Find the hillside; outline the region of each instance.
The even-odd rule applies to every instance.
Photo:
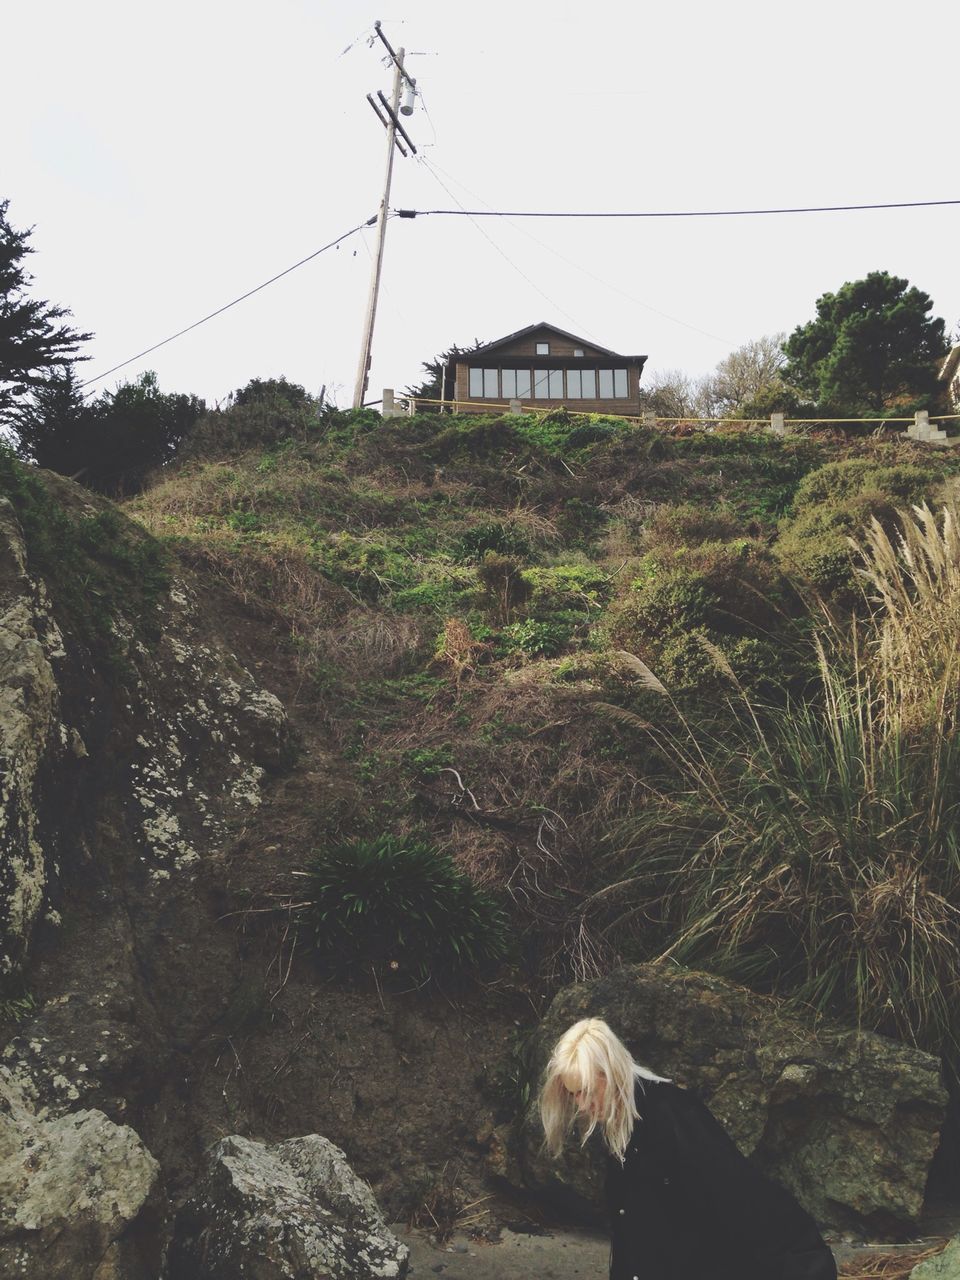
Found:
[[[226,1132],[277,1139],[315,1131],[340,1144],[392,1214],[424,1223],[450,1219],[484,1192],[499,1127],[522,1111],[531,1091],[529,1033],[558,989],[672,948],[692,909],[659,876],[718,820],[704,805],[692,816],[690,762],[700,750],[735,788],[734,750],[749,720],[742,693],[770,726],[781,710],[825,705],[812,634],[828,614],[839,624],[865,609],[848,543],[874,514],[888,530],[910,503],[951,501],[960,457],[895,436],[773,435],[743,430],[661,432],[594,418],[417,417],[393,420],[272,403],[238,405],[203,419],[182,454],[143,494],[117,508],[61,479],[4,461],[1,484],[23,531],[26,571],[44,586],[29,608],[57,623],[70,674],[59,723],[77,726],[84,750],[58,747],[72,772],[37,763],[42,810],[23,839],[55,849],[47,878],[13,928],[0,1027],[10,1068],[35,1081],[31,1044],[86,1043],[96,1024],[121,1050],[77,1095],[135,1128],[158,1161],[173,1202],[189,1189],[205,1144]],[[416,930],[418,880],[392,882],[404,928],[366,930],[358,916],[319,923],[308,904],[320,881],[304,876],[319,854],[389,840],[440,860],[443,913]],[[806,993],[800,962],[766,937],[691,952],[691,961],[765,992]],[[838,980],[818,1004],[825,1014],[853,1026],[856,996]],[[913,1029],[928,1049],[950,1051],[942,1019]],[[909,1039],[909,1027],[869,1007],[864,1024]],[[137,761],[142,790],[128,791],[126,761]],[[317,945],[336,926],[337,949]],[[641,867],[645,848],[665,862]]]

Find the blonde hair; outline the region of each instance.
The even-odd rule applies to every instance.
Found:
[[[665,1082],[663,1078],[636,1063],[629,1051],[604,1020],[589,1018],[577,1022],[563,1034],[554,1049],[546,1069],[538,1103],[548,1151],[555,1157],[559,1155],[567,1137],[577,1122],[579,1112],[573,1094],[583,1091],[589,1102],[597,1100],[601,1078],[605,1084],[602,1103],[581,1122],[581,1147],[599,1125],[608,1151],[622,1162],[638,1115],[634,1097],[637,1080]]]

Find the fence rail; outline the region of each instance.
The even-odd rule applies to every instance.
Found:
[[[930,443],[960,443],[948,440],[945,429],[934,424],[960,421],[960,414],[946,414],[932,415],[922,410],[910,416],[887,416],[880,418],[791,418],[778,412],[762,418],[700,417],[661,417],[648,410],[637,416],[614,411],[584,415],[594,417],[610,417],[645,426],[684,426],[715,428],[719,426],[757,426],[780,436],[813,425],[866,426],[878,431],[889,425],[907,424],[905,436]],[[557,407],[526,403],[516,399],[507,402],[443,400],[423,397],[401,396],[398,401],[392,389],[384,389],[382,407],[383,417],[412,416],[424,406],[436,407],[441,411],[455,412],[464,409],[470,412],[502,411],[510,415],[546,415],[556,411]],[[565,405],[572,413],[577,410]]]

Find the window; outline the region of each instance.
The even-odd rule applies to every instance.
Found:
[[[561,399],[564,397],[563,374],[563,370],[551,370],[549,374],[549,392],[550,398],[556,398]]]
[[[575,348],[573,352],[574,357],[584,357],[584,350],[579,348]]]
[[[531,394],[530,370],[519,370],[505,369],[500,372],[503,399],[522,398],[529,398]]]
[[[616,398],[626,398],[628,394],[627,369],[606,370],[602,369],[598,371],[599,381],[599,397],[603,399]]]
[[[497,369],[488,369],[470,368],[469,373],[469,394],[471,398],[482,398],[497,399],[499,394],[499,378]]]
[[[595,370],[567,370],[566,374],[567,382],[567,398],[573,398],[596,399],[596,379]]]
[[[536,354],[541,355],[549,354],[549,342],[537,342],[536,347]]]
[[[535,398],[549,398],[549,372],[546,370],[534,370],[534,394]]]

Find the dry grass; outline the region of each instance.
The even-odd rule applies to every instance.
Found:
[[[914,1268],[921,1263],[937,1256],[944,1251],[947,1242],[943,1241],[934,1246],[912,1251],[899,1251],[895,1253],[874,1253],[851,1260],[840,1267],[838,1273],[844,1280],[908,1280]]]
[[[484,655],[490,652],[491,645],[475,640],[468,624],[460,618],[447,618],[434,657],[435,662],[450,669],[458,686],[466,674],[473,674]]]
[[[363,607],[355,607],[329,625],[311,626],[309,617],[299,618],[293,630],[304,662],[312,664],[318,661],[333,664],[340,675],[360,679],[389,678],[411,668],[424,652],[428,631],[421,619],[409,615],[389,613]]]
[[[793,996],[808,1006],[960,1058],[960,743],[957,727],[960,613],[960,538],[954,513],[945,512],[939,522],[923,507],[901,515],[902,537],[892,542],[876,523],[859,549],[874,611],[850,633],[828,625],[819,642],[821,699],[785,710],[757,708],[732,684],[727,722],[714,731],[685,722],[678,711],[646,725],[621,708],[607,713],[648,733],[676,774],[658,789],[657,803],[632,816],[619,838],[628,851],[624,877],[597,896],[624,904],[616,926],[644,932],[651,907],[664,923],[668,944],[662,955],[713,969],[752,986]]]
[[[938,735],[956,730],[960,679],[960,510],[955,506],[943,508],[939,520],[926,505],[913,508],[913,515],[900,512],[901,533],[893,540],[875,519],[862,544],[851,543],[861,562],[860,575],[876,618],[875,631],[863,655],[868,677],[877,688],[880,725],[883,733],[932,731]]]

